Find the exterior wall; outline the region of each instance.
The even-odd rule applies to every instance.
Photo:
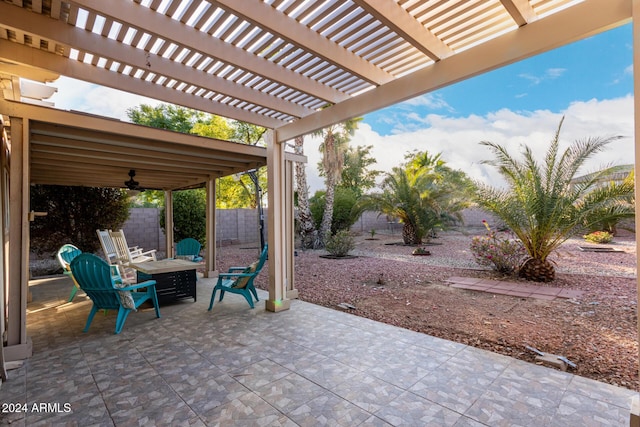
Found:
[[[217,214],[217,242],[218,246],[259,242],[260,238],[258,228],[258,214],[256,209],[218,209]],[[156,249],[160,252],[166,252],[166,242],[165,235],[159,224],[159,209],[153,208],[133,208],[130,213],[130,217],[123,227],[128,243],[132,246],[136,245],[149,250]],[[402,228],[402,224],[391,221],[384,215],[380,215],[376,212],[366,211],[350,229],[356,233],[369,234],[373,228],[377,232],[399,234]],[[464,210],[463,215],[465,228],[484,228],[481,220],[487,220],[493,228],[500,222],[479,208]],[[267,235],[267,219],[268,210],[264,209],[265,218],[264,225],[265,240]]]
[[[160,252],[166,252],[166,241],[165,234],[160,227],[159,216],[161,211],[156,208],[131,208],[130,217],[124,225],[123,229],[127,238],[127,243],[132,246],[139,246],[147,250],[156,249]],[[258,242],[260,238],[258,231],[258,218],[257,209],[218,209],[217,214],[217,233],[218,245],[238,244]],[[267,235],[266,217],[268,212],[265,208],[265,240]]]
[[[161,211],[156,208],[131,208],[129,218],[123,227],[127,241],[130,246],[138,246],[148,250],[156,249],[157,251],[166,253],[166,242],[165,235],[160,226],[159,216]]]

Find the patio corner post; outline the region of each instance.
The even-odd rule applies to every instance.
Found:
[[[292,220],[291,216],[287,214],[287,198],[286,193],[289,186],[292,191],[291,184],[287,185],[287,180],[285,156],[285,144],[278,141],[276,130],[269,130],[265,135],[267,146],[268,207],[268,255],[269,277],[268,289],[269,293],[268,299],[265,303],[267,311],[277,312],[289,309],[291,300],[287,298],[288,283],[294,279],[288,276],[292,271],[293,256],[287,250],[287,232],[288,228],[286,222]]]
[[[206,232],[205,255],[205,269],[204,276],[208,278],[217,276],[218,274],[216,262],[216,244],[217,240],[216,229],[217,218],[216,199],[216,182],[215,178],[210,178],[206,183]]]
[[[634,167],[635,187],[635,200],[637,201],[640,193],[639,186],[640,182],[639,177],[638,165],[640,164],[640,46],[638,45],[640,38],[640,0],[632,0],[633,63],[634,95],[634,153],[635,163]],[[630,417],[630,427],[640,427],[640,397],[636,394],[632,403]],[[635,214],[635,229],[638,230],[640,225],[640,220],[636,201]],[[637,312],[638,316],[637,325],[638,333],[637,338],[640,343],[640,311],[637,305]],[[640,277],[636,275],[638,294],[640,294]],[[640,252],[636,251],[637,262],[640,266]],[[636,246],[637,244],[637,233],[636,235]]]
[[[171,258],[175,256],[174,238],[173,229],[174,231],[173,210],[173,193],[170,189],[164,192],[165,202],[165,227],[166,249],[166,257]]]
[[[8,284],[7,337],[7,346],[4,350],[5,361],[9,361],[25,359],[32,356],[32,345],[27,336],[26,325],[26,312],[28,292],[29,232],[29,131],[29,118],[10,117],[12,135],[9,165],[9,217]]]

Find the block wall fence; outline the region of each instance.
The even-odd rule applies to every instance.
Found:
[[[217,242],[220,247],[231,244],[243,244],[259,242],[258,221],[257,209],[231,209],[217,211]],[[145,248],[154,248],[161,252],[166,253],[165,235],[160,226],[159,216],[161,211],[156,208],[131,208],[130,217],[123,226],[129,245],[135,245]],[[380,233],[401,233],[402,224],[392,221],[384,215],[379,215],[375,212],[365,212],[352,227],[352,231],[367,234],[373,229]],[[484,228],[482,221],[486,220],[494,227],[498,222],[492,216],[479,209],[468,209],[463,212],[464,226],[469,229]],[[268,209],[265,209],[264,231],[266,240],[267,232],[267,225]]]

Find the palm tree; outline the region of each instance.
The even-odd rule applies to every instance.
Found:
[[[619,198],[628,196],[628,188],[621,186],[613,186],[596,189],[596,183],[611,170],[605,169],[589,175],[583,182],[571,183],[577,172],[587,159],[601,151],[610,143],[621,137],[591,138],[576,141],[559,156],[559,137],[563,118],[545,155],[543,164],[539,165],[529,147],[523,147],[523,160],[518,160],[511,156],[503,146],[485,141],[480,143],[492,149],[496,160],[483,162],[495,166],[508,183],[508,189],[499,189],[478,183],[477,203],[483,208],[500,218],[523,243],[529,256],[520,269],[520,275],[530,280],[546,282],[555,279],[555,268],[547,259],[549,255],[571,236],[582,228],[586,228],[605,219],[599,216],[607,208],[613,207]],[[610,214],[614,215],[618,211],[614,209]]]
[[[330,235],[335,191],[335,187],[339,182],[344,164],[344,154],[348,147],[348,144],[362,118],[356,118],[334,125],[330,126],[322,130],[315,132],[314,135],[323,137],[323,141],[320,146],[320,150],[322,154],[322,168],[324,172],[326,189],[325,198],[325,207],[319,233],[320,244],[323,245],[329,235]]]
[[[312,248],[315,246],[317,232],[316,232],[310,208],[308,194],[308,188],[306,175],[305,164],[301,162],[295,162],[295,170],[297,197],[298,208],[296,212],[302,247],[305,249]],[[294,149],[296,154],[303,155],[304,136],[299,136],[295,138],[295,144]]]
[[[462,172],[450,170],[440,158],[440,154],[432,156],[425,152],[407,155],[408,161],[401,167],[395,167],[386,176],[382,184],[382,192],[363,196],[357,207],[359,211],[366,210],[376,210],[389,216],[397,218],[403,223],[402,236],[405,244],[418,244],[438,230],[443,229],[460,218],[460,213],[468,204],[469,197],[464,196],[469,188],[469,181]]]

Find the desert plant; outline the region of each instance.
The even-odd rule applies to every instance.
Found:
[[[376,233],[376,230],[375,229],[371,229],[370,232],[371,239],[372,238],[374,238]]]
[[[539,165],[530,147],[524,146],[522,161],[512,157],[503,146],[485,141],[480,143],[493,150],[496,160],[483,162],[496,167],[509,185],[505,188],[495,188],[479,183],[476,200],[481,207],[497,216],[523,243],[529,257],[520,268],[520,276],[530,280],[546,282],[555,279],[555,268],[546,258],[565,241],[583,227],[587,230],[593,224],[604,219],[596,214],[605,212],[607,206],[613,206],[620,197],[622,192],[620,187],[597,188],[598,181],[609,173],[611,169],[605,169],[589,175],[586,180],[576,183],[572,182],[577,172],[587,159],[601,151],[610,143],[621,137],[592,138],[576,141],[559,155],[559,138],[563,117],[545,155],[543,164]]]
[[[484,219],[483,223],[487,229],[487,234],[484,236],[477,236],[473,237],[470,249],[476,262],[480,265],[491,268],[501,273],[508,274],[517,274],[521,263],[526,259],[526,251],[521,241],[504,232],[500,234],[492,229]]]
[[[583,236],[586,241],[593,243],[599,243],[599,244],[612,242],[613,235],[606,231],[595,231],[590,233]]]
[[[469,197],[470,181],[463,172],[450,169],[438,154],[433,156],[426,152],[419,152],[406,155],[407,162],[401,167],[395,167],[387,174],[381,185],[382,192],[363,196],[355,207],[360,212],[367,210],[376,210],[391,217],[398,218],[403,224],[402,233],[404,244],[420,244],[439,230],[445,229],[461,219],[460,212],[469,205]]]
[[[342,257],[347,256],[349,252],[355,248],[354,238],[351,233],[347,230],[340,230],[335,234],[329,237],[325,245],[325,249],[332,255],[338,257]]]

